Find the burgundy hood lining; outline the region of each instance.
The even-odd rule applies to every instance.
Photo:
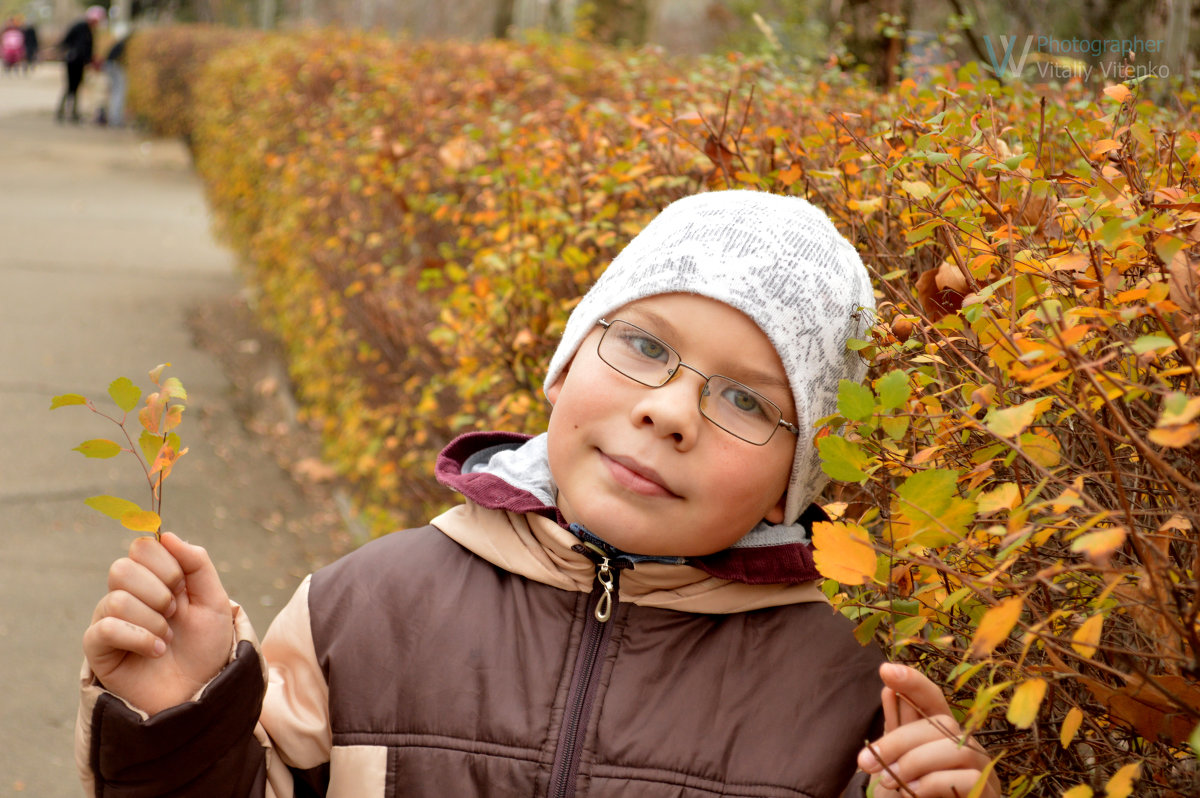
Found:
[[[521,514],[534,513],[553,520],[565,528],[568,524],[556,507],[548,506],[531,493],[513,486],[494,475],[485,473],[462,473],[462,467],[470,456],[483,449],[505,444],[519,446],[533,436],[508,432],[470,432],[455,438],[439,454],[435,467],[435,475],[438,481],[482,507]],[[798,584],[822,578],[815,565],[810,545],[795,543],[774,546],[731,548],[709,555],[688,560],[689,564],[715,577],[745,584]],[[819,505],[811,504],[798,521],[811,533],[812,523],[830,519]]]

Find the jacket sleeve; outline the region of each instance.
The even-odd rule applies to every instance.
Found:
[[[240,798],[304,798],[324,795],[329,745],[327,687],[313,651],[307,604],[307,579],[269,629],[260,654],[255,634],[241,607],[234,606],[236,641],[231,661],[192,701],[150,716],[104,689],[85,665],[82,677],[80,709],[76,727],[76,758],[87,795],[109,798],[150,798],[154,796],[194,796]]]

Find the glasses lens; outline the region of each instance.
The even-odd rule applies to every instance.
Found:
[[[764,444],[772,437],[782,417],[779,408],[760,394],[740,383],[721,376],[714,376],[709,379],[701,395],[700,408],[703,414],[717,425],[738,437],[755,444]]]
[[[676,353],[660,339],[627,322],[613,321],[602,335],[598,350],[601,359],[617,371],[645,385],[660,386],[668,381],[680,362]]]

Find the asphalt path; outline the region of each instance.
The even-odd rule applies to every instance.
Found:
[[[94,125],[59,125],[53,117],[62,78],[58,64],[45,64],[29,77],[0,75],[0,796],[80,797],[72,746],[83,631],[105,587],[108,565],[124,553],[134,535],[83,504],[88,495],[115,494],[146,504],[145,478],[130,458],[87,459],[71,449],[86,439],[119,435],[117,428],[79,406],[49,411],[52,395],[77,392],[106,403],[108,383],[121,375],[148,389],[148,369],[167,361],[190,393],[180,437],[190,449],[164,488],[165,526],[210,550],[231,595],[245,606],[260,633],[306,572],[330,557],[327,545],[304,520],[329,508],[309,506],[311,500],[240,420],[238,392],[218,358],[199,347],[187,320],[199,305],[229,302],[241,289],[232,254],[214,241],[202,190],[181,144]],[[90,72],[82,106],[89,117],[100,100],[100,75]],[[246,341],[245,352],[259,352],[258,342]]]

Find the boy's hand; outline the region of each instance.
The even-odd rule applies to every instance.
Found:
[[[882,691],[885,725],[883,736],[869,744],[858,756],[860,769],[873,774],[874,798],[967,798],[991,759],[973,739],[966,737],[952,715],[940,688],[918,671],[900,664],[886,663],[879,670],[885,685]],[[991,773],[980,798],[1000,798],[999,782]]]
[[[116,561],[109,570],[108,592],[99,602],[83,639],[84,653],[94,674],[107,689],[150,715],[188,700],[226,665],[234,640],[231,605],[213,564],[203,548],[187,544],[169,532],[159,542],[145,536],[132,542],[128,557]]]

